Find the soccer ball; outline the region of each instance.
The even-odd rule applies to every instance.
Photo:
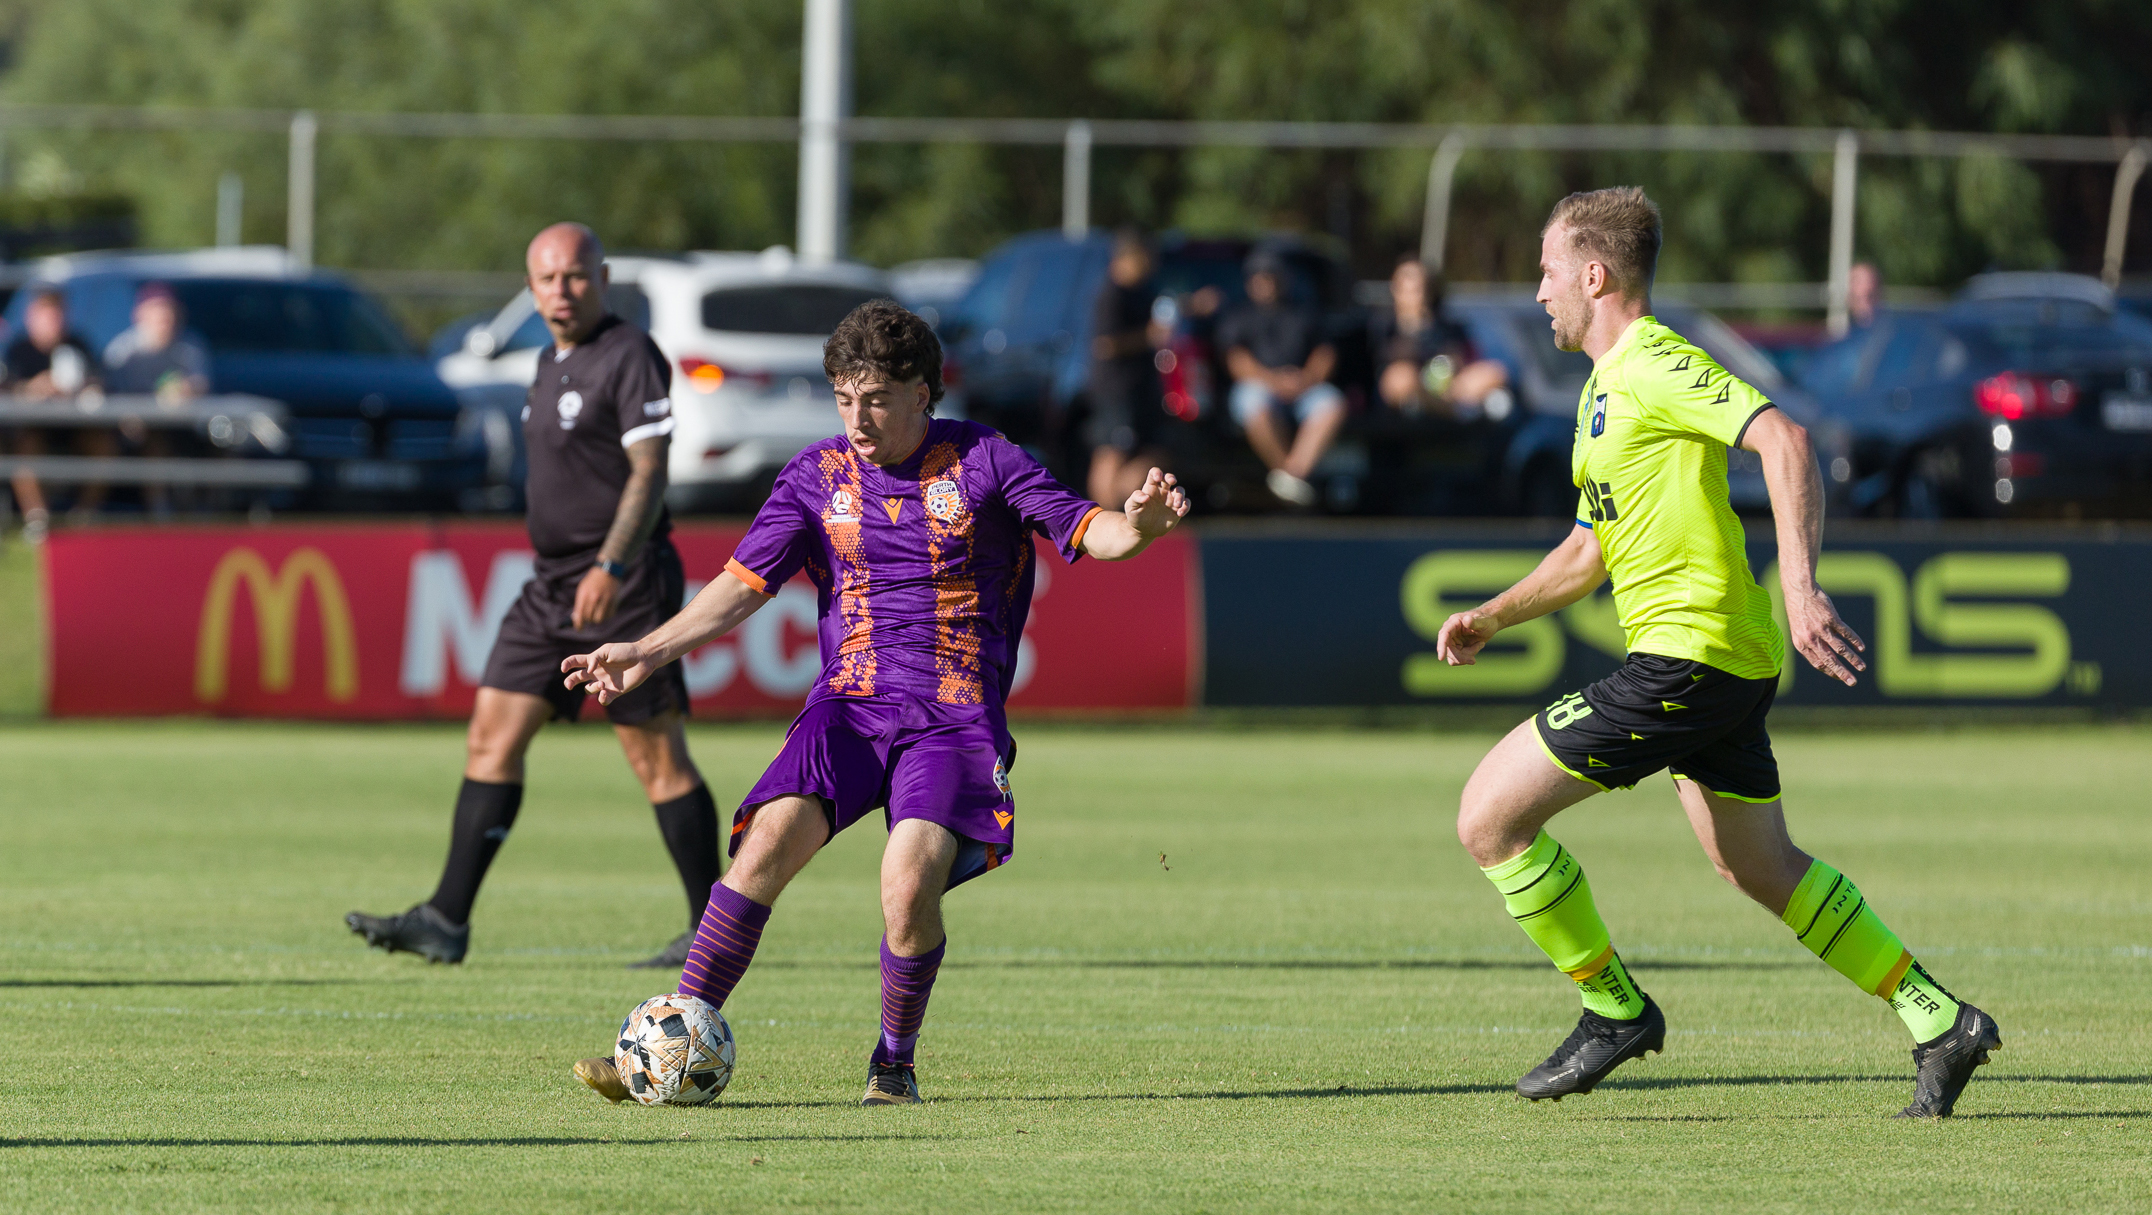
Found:
[[[728,1023],[718,1010],[699,998],[678,994],[653,997],[635,1008],[624,1021],[618,1035],[615,1057],[617,1071],[633,1099],[642,1104],[700,1105],[714,1100],[726,1087],[734,1071],[735,1041]]]

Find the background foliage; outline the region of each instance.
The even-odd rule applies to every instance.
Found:
[[[858,0],[857,106],[862,114],[1797,124],[2142,134],[2152,125],[2152,87],[2135,59],[2152,40],[2152,8],[2115,0],[2064,0],[2033,7],[1979,0],[1796,0],[1768,7],[1598,0]],[[371,109],[778,115],[797,111],[799,0],[525,0],[5,0],[0,9],[11,52],[0,95],[18,101]],[[589,219],[619,248],[748,247],[791,241],[796,161],[790,146],[595,145],[326,135],[321,148],[320,260],[355,267],[509,268],[530,229],[564,215]],[[1643,183],[1663,202],[1675,233],[1663,274],[1668,280],[1810,280],[1823,275],[1829,166],[1824,157],[1476,153],[1464,159],[1451,253],[1458,278],[1528,278],[1541,214],[1562,191],[1619,180]],[[1291,228],[1332,232],[1370,272],[1416,239],[1428,154],[1104,150],[1094,168],[1097,218],[1194,229]],[[2007,161],[1863,161],[1860,247],[1893,281],[1944,284],[1988,266],[2097,266],[2111,168],[2028,168]],[[278,240],[283,230],[284,146],[279,135],[15,133],[6,147],[9,185],[25,193],[115,189],[138,198],[146,242],[180,246],[210,239],[218,174],[244,175],[248,240]],[[857,152],[852,245],[868,261],[980,252],[1009,233],[1058,221],[1060,178],[1057,149],[883,146]]]

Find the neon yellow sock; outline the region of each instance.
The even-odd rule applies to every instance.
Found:
[[[1582,870],[1575,858],[1543,831],[1521,855],[1482,871],[1502,894],[1510,914],[1553,963],[1577,983],[1586,1009],[1616,1019],[1633,1019],[1644,1012],[1644,999],[1612,948],[1610,935],[1596,908]]]
[[[1834,868],[1816,860],[1792,896],[1782,919],[1806,948],[1865,991],[1889,1001],[1918,1042],[1927,1042],[1952,1028],[1959,1003],[1920,968],[1898,938],[1869,907],[1857,887]]]

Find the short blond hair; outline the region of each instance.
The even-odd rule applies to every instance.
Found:
[[[1571,248],[1605,265],[1620,282],[1626,293],[1646,294],[1651,285],[1662,240],[1661,212],[1640,187],[1615,187],[1571,194],[1556,204],[1541,234],[1563,224],[1569,228]]]

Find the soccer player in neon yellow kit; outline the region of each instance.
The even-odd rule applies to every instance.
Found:
[[[1526,932],[1577,984],[1585,1006],[1576,1030],[1516,1087],[1531,1100],[1588,1092],[1624,1061],[1664,1048],[1665,1016],[1628,974],[1595,907],[1580,863],[1543,830],[1553,815],[1594,795],[1670,768],[1692,828],[1721,875],[1782,920],[1825,963],[1896,1009],[1915,1038],[1916,1094],[1900,1117],[1947,1117],[1973,1072],[2001,1042],[1995,1020],[1937,985],[1843,874],[1796,848],[1785,829],[1777,771],[1765,725],[1785,648],[1766,593],[1749,572],[1740,524],[1727,503],[1726,452],[1731,445],[1760,454],[1774,515],[1785,604],[1794,647],[1817,669],[1852,686],[1865,646],[1813,580],[1822,519],[1821,484],[1805,430],[1650,314],[1649,289],[1662,234],[1658,209],[1635,187],[1574,193],[1556,206],[1543,233],[1540,291],[1559,348],[1589,353],[1595,368],[1581,398],[1572,473],[1581,493],[1575,529],[1530,575],[1491,601],[1445,621],[1437,649],[1451,665],[1468,665],[1498,632],[1586,597],[1611,574],[1630,657],[1615,674],[1552,705],[1513,731],[1482,760],[1462,795],[1458,835]]]

